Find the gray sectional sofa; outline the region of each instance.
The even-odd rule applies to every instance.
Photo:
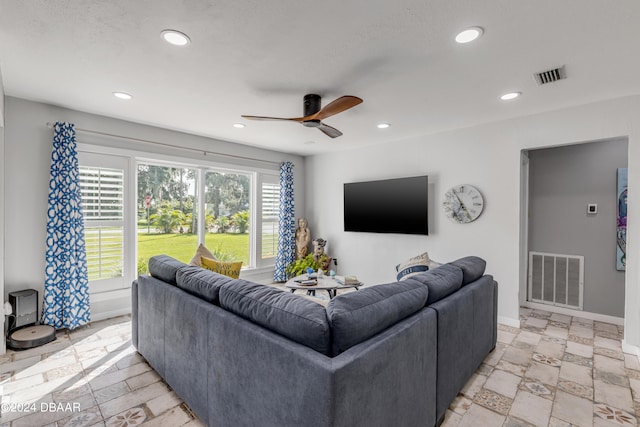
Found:
[[[495,346],[497,334],[497,284],[490,275],[484,275],[485,261],[476,257],[467,257],[414,276],[401,282],[366,287],[333,298],[326,308],[306,298],[263,285],[227,277],[162,256],[152,257],[149,263],[150,276],[144,275],[133,283],[132,338],[136,349],[206,424],[214,426],[434,426],[443,421],[446,409],[482,361]]]

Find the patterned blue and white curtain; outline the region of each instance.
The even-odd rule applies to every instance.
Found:
[[[280,198],[279,217],[278,248],[275,267],[274,277],[274,281],[279,282],[284,282],[287,280],[285,268],[295,260],[295,224],[293,176],[293,164],[290,162],[283,162],[280,168]]]
[[[90,311],[85,243],[84,238],[84,223],[82,211],[75,129],[73,123],[57,122],[54,128],[54,134],[49,186],[45,283],[42,322],[58,329],[63,328],[74,329],[90,321]]]

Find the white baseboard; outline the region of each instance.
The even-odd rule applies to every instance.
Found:
[[[125,315],[131,314],[131,307],[121,308],[116,310],[106,311],[108,312],[91,313],[91,322],[94,322],[108,319],[120,316]]]
[[[92,293],[90,296],[90,302],[102,302],[120,298],[128,299],[131,298],[131,287],[125,288],[96,293]]]
[[[628,344],[623,338],[622,343],[622,350],[623,352],[628,354],[635,355],[638,359],[639,363],[640,361],[640,348],[634,345]]]
[[[523,302],[521,306],[529,308],[540,310],[582,318],[607,323],[618,325],[624,325],[624,318],[606,315],[584,311],[571,309],[549,305],[531,302]]]
[[[509,326],[517,328],[520,328],[520,321],[519,319],[515,319],[508,317],[502,316],[498,316],[497,321],[498,323]]]

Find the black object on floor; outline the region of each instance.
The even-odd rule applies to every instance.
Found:
[[[12,331],[7,339],[7,346],[12,349],[17,350],[23,350],[28,349],[46,344],[56,339],[55,329],[51,326],[47,325],[37,325],[33,326],[29,326]]]
[[[9,301],[11,305],[12,311],[13,324],[9,326],[9,333],[7,339],[7,347],[16,350],[24,350],[43,345],[56,339],[55,329],[51,326],[47,325],[36,325],[38,309],[38,292],[33,289],[27,289],[25,290],[9,293]]]

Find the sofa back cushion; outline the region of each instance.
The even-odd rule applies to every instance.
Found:
[[[177,287],[208,302],[219,305],[219,290],[222,285],[234,281],[231,278],[197,266],[187,266],[178,270],[176,277],[176,281]]]
[[[150,275],[160,280],[175,286],[176,284],[176,274],[179,269],[188,265],[181,262],[167,255],[157,255],[149,259],[148,267]]]
[[[341,295],[331,300],[326,309],[331,326],[332,340],[332,355],[336,356],[353,346],[371,337],[413,314],[423,308],[427,299],[429,290],[424,286],[409,279],[402,282],[366,287],[360,290]]]
[[[299,343],[311,348],[325,355],[330,355],[330,329],[325,310],[323,306],[299,296],[270,287],[253,283],[238,279],[222,285],[219,291],[220,306],[226,310]]]
[[[449,263],[462,269],[463,276],[462,287],[482,277],[485,271],[486,265],[486,261],[478,257],[474,256],[468,256]]]
[[[417,275],[413,276],[410,280],[421,283],[429,289],[428,298],[426,304],[428,305],[440,300],[460,289],[463,279],[463,273],[460,267],[455,266],[451,264],[446,264],[439,267]]]

